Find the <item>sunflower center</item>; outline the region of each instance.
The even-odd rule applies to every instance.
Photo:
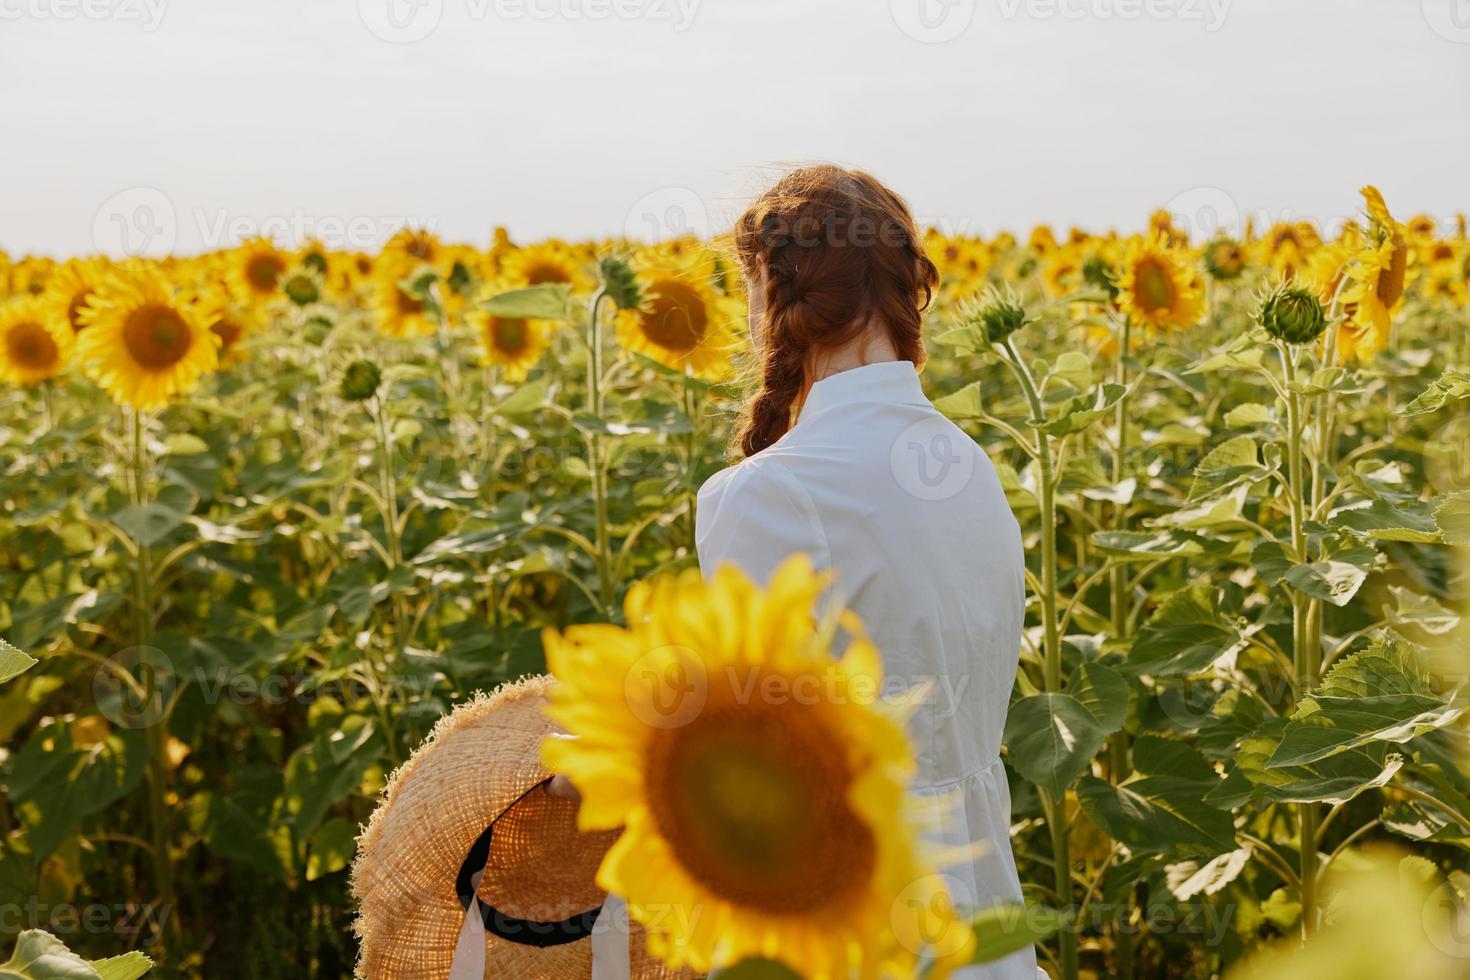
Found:
[[[402,315],[414,315],[422,313],[424,309],[423,303],[416,299],[401,288],[395,287],[396,300],[398,312]]]
[[[424,235],[415,234],[410,237],[405,244],[405,253],[416,259],[427,262],[432,260],[435,254],[434,244],[431,239]]]
[[[39,323],[23,322],[11,328],[7,334],[7,349],[10,360],[32,370],[45,370],[53,366],[59,358],[59,349],[54,340],[46,330]]]
[[[799,914],[837,902],[866,886],[877,866],[873,833],[851,808],[847,795],[853,779],[841,740],[821,716],[822,706],[789,702],[755,707],[749,704],[721,707],[711,704],[688,726],[660,731],[650,745],[645,776],[650,808],[657,827],[687,872],[718,896],[733,903],[770,914]]]
[[[243,335],[243,327],[237,322],[226,316],[222,316],[211,325],[211,331],[220,338],[222,351],[228,351]]]
[[[1403,241],[1395,239],[1388,265],[1381,271],[1376,284],[1376,295],[1385,307],[1392,308],[1403,295],[1406,269],[1407,247]]]
[[[547,283],[566,283],[572,281],[569,273],[562,265],[552,262],[539,261],[531,264],[525,269],[526,278],[529,285],[537,285]]]
[[[246,266],[246,277],[251,287],[259,292],[269,292],[274,290],[285,269],[285,263],[275,254],[260,254],[250,258]]]
[[[649,341],[663,348],[678,352],[687,352],[695,348],[704,337],[707,325],[707,313],[703,299],[695,289],[686,283],[674,280],[665,280],[653,284],[648,291],[649,302],[640,315],[642,331]]]
[[[526,349],[529,338],[525,320],[518,318],[505,318],[495,317],[490,320],[495,349],[509,355],[519,354]]]
[[[147,305],[135,310],[128,316],[123,329],[123,340],[133,359],[145,368],[159,370],[169,368],[183,359],[191,348],[192,338],[190,329],[176,310],[163,305]]]
[[[1143,310],[1151,311],[1171,309],[1175,301],[1175,288],[1168,271],[1158,259],[1148,258],[1140,262],[1135,271],[1135,293]]]

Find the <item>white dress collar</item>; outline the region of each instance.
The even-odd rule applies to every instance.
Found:
[[[842,371],[814,383],[801,409],[801,417],[808,417],[834,406],[856,403],[928,404],[920,383],[917,370],[912,362],[904,360],[873,363]]]

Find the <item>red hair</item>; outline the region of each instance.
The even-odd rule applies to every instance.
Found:
[[[765,301],[759,389],[747,403],[735,438],[747,457],[762,451],[790,429],[793,409],[810,386],[810,355],[846,344],[870,326],[885,331],[899,359],[921,366],[926,358],[920,334],[922,311],[929,303],[938,280],[937,268],[926,256],[914,221],[905,202],[871,175],[830,165],[800,168],[783,177],[751,205],[734,225],[734,246],[753,289],[765,271]]]

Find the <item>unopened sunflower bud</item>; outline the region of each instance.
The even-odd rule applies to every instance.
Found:
[[[1215,240],[1206,247],[1204,257],[1206,267],[1211,277],[1218,281],[1232,281],[1242,274],[1246,263],[1244,251],[1238,243],[1232,239],[1223,237]]]
[[[999,344],[1017,330],[1031,322],[1020,300],[1009,289],[1004,292],[991,288],[973,302],[964,306],[961,311],[964,321],[980,330],[991,344]]]
[[[598,261],[604,289],[619,309],[628,310],[637,309],[641,301],[641,294],[636,277],[630,265],[620,257],[613,255],[605,255]]]
[[[1321,303],[1311,291],[1297,286],[1280,285],[1265,297],[1258,315],[1261,324],[1270,335],[1291,344],[1304,344],[1315,340],[1326,328],[1326,316]]]
[[[321,291],[319,278],[311,272],[304,269],[293,272],[281,280],[281,289],[290,300],[297,306],[304,306],[317,302],[321,297]]]
[[[340,394],[347,401],[363,401],[373,397],[377,392],[381,382],[381,374],[376,364],[366,360],[358,360],[349,364],[343,375],[340,387]]]

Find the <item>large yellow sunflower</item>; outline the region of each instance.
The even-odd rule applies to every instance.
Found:
[[[881,659],[854,616],[844,615],[841,626],[854,638],[840,659],[832,658],[833,622],[814,622],[812,611],[825,583],[802,555],[778,568],[766,591],[729,566],[704,583],[696,571],[633,588],[627,601],[628,628],[593,624],[546,635],[548,665],[558,680],[547,712],[575,738],[544,742],[543,759],[552,770],[567,774],[583,794],[579,823],[586,830],[626,828],[599,868],[598,885],[627,899],[632,916],[649,928],[649,949],[672,965],[707,972],[755,955],[785,958],[811,980],[913,974],[924,936],[945,936],[948,956],[961,960],[968,951],[968,937],[958,932],[942,881],[921,855],[914,828],[904,823],[904,792],[914,766],[899,717],[876,697],[882,682]]]
[[[221,366],[237,363],[245,359],[245,353],[239,346],[240,342],[257,328],[257,318],[247,307],[235,302],[222,290],[206,288],[187,296],[186,300],[196,311],[201,321],[218,340],[218,361]]]
[[[38,298],[24,295],[0,305],[0,382],[27,386],[36,384],[59,374],[69,363],[73,349],[73,335],[71,329],[62,321],[48,315],[47,303]]]
[[[519,285],[529,286],[550,283],[567,283],[575,293],[589,293],[594,283],[588,271],[588,262],[564,242],[552,239],[537,244],[511,250],[502,254],[499,259],[499,271],[508,280]]]
[[[1390,328],[1392,315],[1403,299],[1408,273],[1408,246],[1404,228],[1393,219],[1379,191],[1370,184],[1362,189],[1372,224],[1369,242],[1357,255],[1349,274],[1352,282],[1342,293],[1342,302],[1356,306],[1356,319],[1386,342]]]
[[[106,266],[103,261],[84,259],[72,259],[56,269],[49,279],[43,294],[48,318],[63,324],[74,335],[82,329],[81,312],[106,275]]]
[[[742,301],[719,290],[710,279],[693,278],[684,268],[662,262],[655,253],[643,252],[634,261],[642,296],[639,308],[619,310],[615,327],[619,343],[626,349],[640,353],[667,366],[713,382],[726,378],[733,372],[731,359],[744,313]]]
[[[1161,238],[1139,238],[1129,241],[1119,267],[1118,288],[1120,309],[1139,323],[1154,329],[1185,329],[1198,323],[1204,312],[1204,299],[1200,275],[1184,250],[1166,245]]]
[[[224,254],[223,259],[226,265],[226,279],[235,298],[242,303],[259,304],[280,296],[279,283],[291,264],[291,257],[266,238],[258,237],[249,240]]]
[[[178,300],[166,280],[155,269],[135,268],[113,274],[99,287],[82,314],[84,329],[77,339],[77,354],[88,375],[117,402],[144,410],[164,405],[171,397],[190,391],[205,372],[216,369],[219,342],[199,306]]]

